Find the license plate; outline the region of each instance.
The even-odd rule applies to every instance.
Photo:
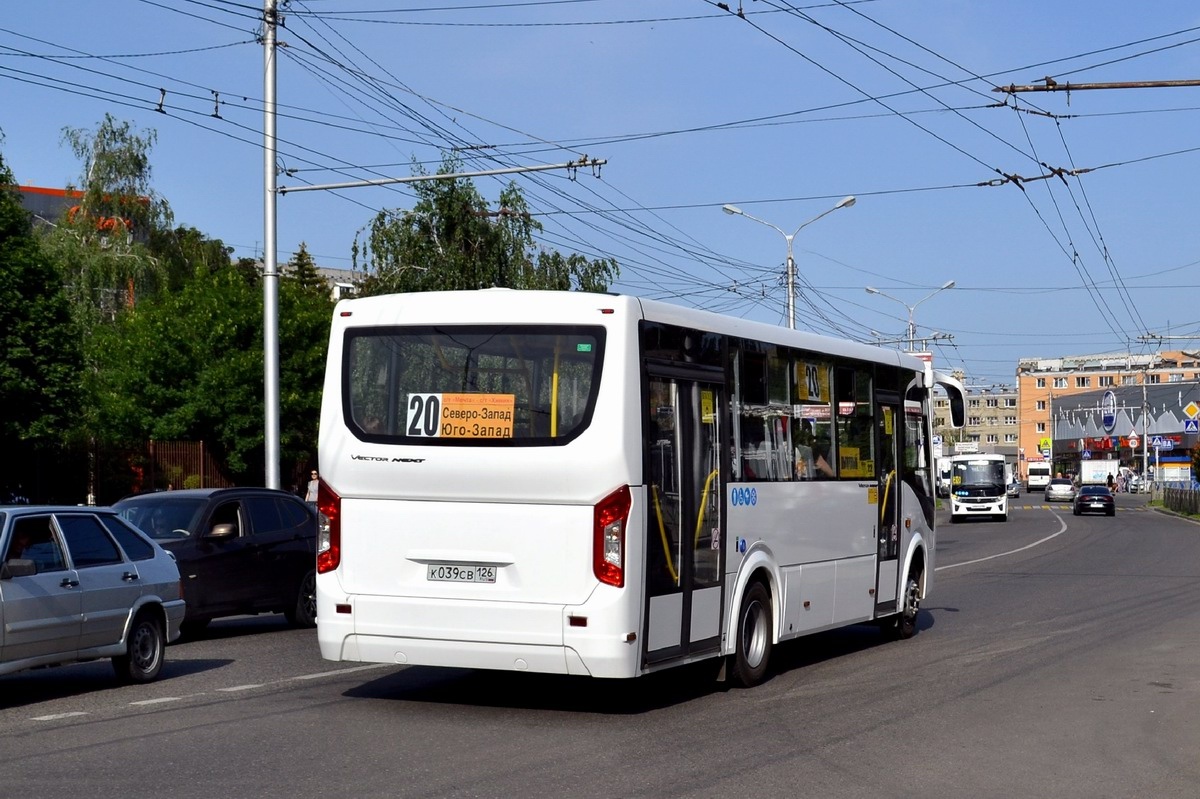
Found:
[[[495,583],[497,567],[488,565],[474,564],[428,564],[427,580],[432,581],[467,582],[472,583]]]

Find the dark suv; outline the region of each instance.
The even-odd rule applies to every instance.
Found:
[[[198,630],[217,617],[281,611],[293,625],[309,627],[316,625],[315,566],[316,512],[296,496],[276,489],[244,487],[238,488],[175,490],[133,495],[114,504],[123,517],[143,530],[177,559],[186,605],[184,629]]]

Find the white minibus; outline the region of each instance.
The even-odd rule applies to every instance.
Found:
[[[935,380],[950,393],[954,425],[962,425],[962,385],[908,354],[629,296],[491,289],[380,296],[340,301],[334,309],[319,433],[318,642],[328,660],[510,670],[626,679],[685,663],[711,658],[723,676],[747,686],[764,680],[774,644],[843,625],[872,622],[899,638],[913,635],[934,574],[935,538],[931,392]]]

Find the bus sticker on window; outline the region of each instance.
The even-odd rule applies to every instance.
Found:
[[[472,438],[513,438],[515,395],[506,394],[458,393],[412,393],[408,399],[405,433],[411,437]]]
[[[577,352],[592,352],[592,343],[578,343],[576,347]]]

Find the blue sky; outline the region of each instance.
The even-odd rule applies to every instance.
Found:
[[[1200,347],[1200,339],[1146,343],[1146,336],[1200,336],[1197,176],[1200,165],[1200,87],[1002,94],[996,85],[1184,80],[1200,77],[1200,8],[1173,0],[1068,2],[928,0],[813,2],[669,0],[438,0],[309,0],[285,4],[278,82],[281,187],[409,175],[414,160],[435,169],[445,148],[460,147],[466,170],[489,170],[602,158],[600,172],[559,170],[475,181],[493,203],[507,180],[518,182],[544,227],[544,246],[620,262],[617,290],[786,325],[785,235],[762,223],[721,212],[726,202],[789,233],[851,194],[857,204],[821,217],[795,235],[797,327],[862,340],[903,341],[911,305],[918,338],[930,337],[938,368],[963,368],[971,385],[1011,384],[1018,358]],[[181,223],[223,240],[243,256],[261,255],[264,238],[263,50],[256,41],[262,5],[221,0],[49,0],[11,4],[0,24],[0,150],[21,184],[51,187],[80,182],[81,166],[60,139],[64,127],[93,129],[106,113],[156,134],[152,180]],[[321,266],[349,268],[354,237],[381,208],[411,208],[412,190],[400,186],[286,194],[278,199],[279,260],[285,262],[303,241]],[[951,279],[956,288],[928,296]]]

